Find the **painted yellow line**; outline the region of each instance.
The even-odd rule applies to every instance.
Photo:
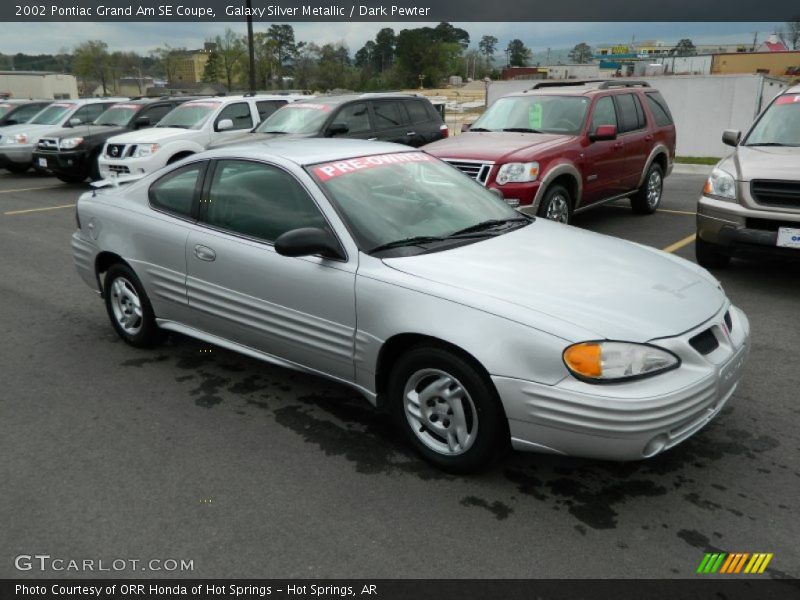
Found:
[[[669,209],[657,209],[656,212],[660,213],[664,213],[681,215],[692,216],[696,216],[696,212],[689,211],[685,211]],[[611,204],[606,205],[613,208],[626,209],[630,209],[630,207],[625,205]]]
[[[674,243],[662,249],[663,251],[668,253],[672,253],[684,247],[689,244],[694,242],[696,238],[696,234],[691,234],[685,238]]]
[[[44,190],[59,189],[63,189],[63,186],[47,186],[45,187],[40,187],[26,188],[6,190],[0,190],[0,194],[33,191]]]
[[[771,560],[773,556],[773,553],[768,553],[765,557],[763,562],[761,564],[758,573],[764,573],[765,570],[767,566]]]
[[[62,205],[56,206],[37,208],[20,210],[4,212],[3,215],[16,215],[28,213],[47,211],[68,208],[74,207],[77,205],[73,203],[73,204]]]

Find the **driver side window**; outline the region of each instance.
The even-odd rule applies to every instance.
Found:
[[[595,105],[591,122],[590,133],[596,131],[597,127],[603,125],[612,125],[618,128],[618,124],[613,100],[611,96],[606,96],[598,99]]]
[[[344,123],[348,128],[348,133],[353,134],[367,132],[371,130],[368,108],[366,103],[355,103],[342,107],[336,116],[333,120],[334,123]]]

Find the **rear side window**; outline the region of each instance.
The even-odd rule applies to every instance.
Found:
[[[153,207],[180,217],[191,218],[193,203],[205,164],[201,162],[191,164],[170,173],[159,179],[150,187],[149,194],[150,203]]]
[[[354,134],[368,132],[371,128],[367,104],[363,102],[346,105],[341,108],[333,120],[334,123],[342,123],[348,127],[348,133]]]
[[[659,92],[649,92],[645,94],[648,105],[657,125],[660,126],[667,126],[673,124],[673,120],[668,107],[664,99]]]
[[[235,103],[227,106],[221,110],[215,122],[215,130],[217,130],[219,124],[222,120],[229,119],[233,122],[232,130],[251,129],[253,125],[249,103]]]
[[[618,129],[620,133],[634,131],[642,128],[645,126],[642,109],[638,99],[634,94],[622,94],[614,96],[619,110],[619,125]]]
[[[405,103],[406,108],[408,112],[411,123],[420,123],[428,121],[431,118],[424,103],[418,100],[412,100]]]
[[[404,124],[405,120],[400,102],[396,101],[385,101],[383,102],[373,102],[373,108],[376,120],[376,130],[382,130],[400,126]]]
[[[23,106],[14,111],[12,117],[18,123],[22,123],[26,122],[43,109],[47,105],[36,104]]]
[[[281,107],[288,102],[284,100],[269,100],[267,101],[257,101],[256,104],[257,109],[261,121],[264,120]]]
[[[590,128],[590,133],[596,132],[597,127],[603,125],[612,125],[618,128],[618,124],[615,110],[613,100],[610,96],[605,96],[598,99],[595,105]]]

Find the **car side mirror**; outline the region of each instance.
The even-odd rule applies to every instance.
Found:
[[[276,252],[282,256],[293,257],[320,255],[326,258],[343,259],[344,255],[338,242],[334,235],[326,229],[309,227],[291,230],[278,237],[274,244]]]
[[[338,135],[345,134],[349,132],[349,127],[345,123],[339,122],[335,122],[330,125],[327,131],[329,136],[333,136]]]
[[[730,129],[728,130],[724,130],[722,136],[722,142],[727,145],[732,146],[737,146],[741,138],[741,131],[737,130]]]
[[[599,125],[594,132],[589,135],[591,141],[606,141],[615,140],[617,137],[617,130],[616,126],[612,125]]]
[[[463,123],[461,126],[461,132],[463,133],[469,131],[472,125],[471,123]]]
[[[81,119],[77,117],[70,118],[68,123],[70,127],[74,127],[79,125],[83,123],[82,119]]]
[[[233,121],[230,119],[222,119],[217,123],[216,127],[216,131],[220,131],[219,132],[233,129]]]
[[[146,116],[142,116],[135,119],[134,124],[134,129],[146,128],[151,126],[151,122],[150,118]]]

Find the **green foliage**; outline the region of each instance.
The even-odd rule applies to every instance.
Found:
[[[585,43],[578,43],[569,53],[569,59],[575,64],[582,64],[591,62],[593,55],[592,47]]]
[[[524,44],[520,39],[512,39],[505,50],[508,56],[508,65],[514,67],[519,67],[526,66],[531,59],[532,53]]]

